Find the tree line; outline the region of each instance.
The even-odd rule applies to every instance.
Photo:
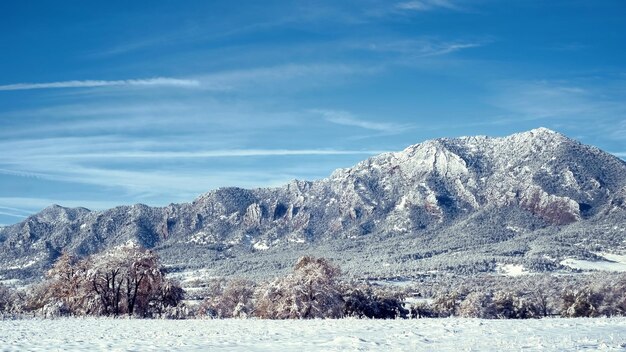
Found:
[[[608,273],[607,272],[583,275],[559,275],[541,274],[516,277],[478,276],[452,282],[435,284],[426,293],[431,299],[414,307],[423,316],[443,317],[454,316],[499,319],[519,319],[553,317],[599,317],[626,316],[626,273]]]
[[[178,283],[167,278],[156,254],[135,244],[130,243],[83,259],[63,254],[48,272],[44,281],[25,290],[16,290],[0,284],[0,313],[6,316],[32,314],[46,317],[63,316],[130,316],[146,318],[229,318],[300,319],[352,317],[377,319],[443,317],[455,316],[497,319],[525,319],[552,316],[575,317],[626,316],[626,274],[562,276],[546,275],[530,275],[520,278],[506,278],[494,276],[480,276],[451,280],[443,279],[438,282],[403,288],[371,284],[365,281],[343,281],[340,268],[324,258],[305,256],[298,259],[291,272],[275,279],[260,283],[245,279],[211,279],[201,293],[194,293],[201,303],[194,305],[184,301],[186,294]]]
[[[340,318],[349,316],[373,318],[387,318],[406,317],[409,312],[403,305],[404,294],[397,292],[392,292],[369,285],[340,281],[341,269],[325,259],[305,256],[298,259],[292,271],[284,276],[259,284],[249,280],[236,279],[228,281],[220,279],[211,282],[206,292],[206,297],[197,311],[197,315],[201,317],[226,318],[256,317],[266,319],[301,319],[324,318]]]

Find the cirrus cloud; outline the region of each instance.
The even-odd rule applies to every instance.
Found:
[[[442,9],[455,10],[457,11],[462,9],[459,6],[450,1],[446,0],[413,0],[411,1],[403,2],[396,5],[398,9],[406,10],[419,11],[429,11],[437,9]]]
[[[155,77],[157,78],[139,79],[115,80],[74,80],[53,82],[37,83],[19,83],[4,85],[0,85],[0,91],[13,91],[22,90],[45,89],[74,88],[88,88],[99,87],[122,86],[127,86],[150,87],[154,86],[163,87],[199,87],[201,82],[191,79],[182,79],[163,77]]]

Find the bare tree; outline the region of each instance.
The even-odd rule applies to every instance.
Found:
[[[42,311],[44,315],[72,314],[79,315],[112,315],[117,316],[121,314],[148,316],[162,313],[165,308],[178,305],[182,299],[183,291],[177,283],[166,280],[160,268],[156,254],[133,243],[128,243],[80,260],[64,253],[47,273],[46,281],[32,290],[28,302],[29,309]]]
[[[101,314],[106,315],[114,315],[116,316],[120,314],[120,303],[122,299],[122,286],[124,282],[124,277],[122,273],[122,266],[121,259],[111,250],[100,255],[94,256],[88,259],[87,264],[89,268],[87,272],[87,279],[92,290],[89,291],[95,300],[99,300],[100,304],[99,309]]]
[[[185,305],[180,303],[184,300],[184,291],[178,282],[170,279],[164,279],[160,287],[160,289],[152,294],[149,305],[150,310],[145,312],[153,316],[155,315],[160,317],[175,318],[177,319],[186,317],[188,312]]]
[[[159,291],[163,280],[163,276],[158,266],[158,259],[155,253],[131,242],[92,257],[89,262],[88,278],[94,293],[100,298],[103,315],[116,315],[126,313],[130,316],[134,315],[138,306],[142,315],[148,308],[150,298]]]
[[[160,291],[161,286],[163,282],[163,276],[158,266],[158,259],[155,253],[140,247],[137,245],[125,246],[121,248],[123,254],[124,264],[123,272],[125,283],[126,301],[126,311],[130,317],[135,313],[135,309],[138,305],[142,314],[148,309],[149,298]]]
[[[553,303],[557,295],[554,280],[548,275],[542,275],[542,276],[533,278],[525,281],[525,283],[522,289],[529,298],[542,317],[546,317],[552,314],[554,310],[553,308],[554,304]]]

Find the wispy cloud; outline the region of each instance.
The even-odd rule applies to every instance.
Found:
[[[0,202],[0,215],[8,216],[10,217],[23,219],[34,212],[31,210],[16,208],[11,206],[7,206]]]
[[[607,137],[617,141],[622,141],[622,142],[626,140],[626,120],[621,120],[623,121],[615,122],[603,123],[604,130]],[[626,115],[625,111],[626,107],[624,108],[619,116],[623,116]]]
[[[0,149],[15,151],[0,160],[0,174],[10,177],[32,178],[37,180],[92,185],[108,189],[124,190],[119,193],[133,195],[136,199],[168,196],[168,201],[187,200],[208,190],[224,186],[255,187],[279,185],[305,174],[295,174],[286,167],[267,168],[262,167],[267,161],[252,161],[255,166],[246,166],[249,162],[237,163],[233,158],[263,158],[304,157],[328,159],[331,155],[343,160],[351,156],[379,154],[381,150],[327,149],[204,149],[212,143],[204,140],[160,142],[150,138],[137,140],[132,137],[115,137],[96,136],[76,138],[51,138],[24,140],[9,140],[0,142]],[[17,207],[19,204],[9,203],[5,207]],[[220,165],[229,165],[232,167],[214,167],[216,163]],[[325,175],[327,171],[320,175],[318,169],[315,178]],[[293,167],[300,165],[295,162],[287,165]]]
[[[3,215],[13,217],[20,218],[24,218],[28,217],[26,215],[16,214],[0,210],[0,215]]]
[[[466,49],[480,47],[484,45],[484,43],[474,42],[476,43],[468,42],[449,42],[445,43],[441,43],[438,45],[425,47],[422,51],[424,56],[436,56],[443,55],[455,52]]]
[[[29,214],[30,212],[30,210],[12,207],[7,206],[0,204],[0,210],[5,211],[10,211],[14,213],[20,214]]]
[[[396,8],[403,10],[420,11],[430,11],[439,9],[443,9],[459,11],[463,10],[461,7],[451,1],[445,0],[413,0],[411,1],[403,2],[396,5]]]
[[[506,125],[536,125],[541,120],[541,124],[553,127],[558,127],[565,132],[587,142],[598,146],[604,149],[615,149],[620,150],[626,137],[626,124],[621,117],[626,115],[626,103],[624,103],[624,91],[613,87],[608,87],[604,81],[600,84],[595,80],[583,79],[572,80],[510,81],[499,82],[493,86],[494,92],[488,102],[503,111],[499,116],[491,121],[495,124]],[[619,157],[624,158],[624,156],[613,153]]]
[[[256,170],[227,171],[213,170],[202,175],[199,170],[188,170],[183,168],[173,171],[164,168],[141,170],[125,168],[101,167],[93,166],[83,163],[75,163],[59,161],[49,161],[42,165],[35,165],[31,162],[24,162],[13,166],[20,169],[31,168],[44,180],[80,185],[90,185],[111,190],[117,190],[119,196],[151,200],[165,198],[164,202],[187,201],[202,193],[215,188],[227,186],[249,187],[272,186],[283,184],[297,176],[284,174],[277,170],[268,171]],[[78,202],[73,204],[89,207],[89,202]],[[60,200],[55,200],[51,203],[68,205]]]
[[[200,81],[192,79],[182,79],[162,77],[155,77],[157,78],[141,79],[115,80],[76,80],[41,83],[19,83],[4,85],[0,85],[0,91],[30,90],[37,89],[81,88],[105,87],[116,86],[157,87],[200,87]]]
[[[228,71],[224,71],[203,75],[198,78],[204,86],[225,90],[239,90],[248,87],[253,87],[258,90],[261,87],[275,89],[282,84],[288,83],[288,89],[292,90],[316,84],[320,82],[326,83],[334,81],[342,77],[357,75],[370,74],[380,71],[380,68],[373,66],[364,66],[355,64],[339,63],[311,63],[309,64],[289,64],[265,67],[257,67]],[[297,84],[292,83],[297,80]]]
[[[412,128],[412,125],[386,122],[379,122],[360,119],[348,112],[343,111],[316,109],[310,111],[322,115],[325,120],[332,123],[340,125],[357,127],[365,129],[388,133],[398,133],[406,130]]]
[[[18,217],[26,217],[35,213],[53,204],[58,204],[67,207],[85,207],[92,210],[99,210],[111,208],[121,204],[111,201],[98,201],[90,200],[68,199],[38,198],[39,197],[0,197],[0,211],[3,209],[16,209],[9,206],[18,206],[25,209],[19,209],[19,212],[12,211],[13,214],[19,215]]]
[[[421,38],[421,39],[386,41],[378,41],[368,44],[360,44],[361,48],[373,51],[395,53],[420,57],[440,56],[467,49],[476,48],[487,45],[490,41],[486,40],[479,40],[469,41],[455,40],[449,41],[430,38]]]
[[[579,118],[588,119],[592,117],[597,118],[626,113],[626,105],[595,89],[584,85],[565,81],[543,81],[514,81],[502,82],[495,85],[496,92],[490,101],[494,105],[511,113],[513,118],[525,120],[533,120],[555,118]]]
[[[105,49],[91,52],[86,55],[87,58],[103,58],[156,48],[165,48],[181,44],[188,44],[202,42],[210,42],[216,40],[222,40],[234,36],[280,26],[285,24],[294,23],[300,23],[304,20],[308,14],[303,12],[301,14],[289,16],[276,16],[272,11],[270,20],[245,24],[228,21],[221,25],[216,25],[221,28],[213,28],[209,25],[205,26],[199,26],[193,25],[187,26],[162,28],[164,32],[154,33],[142,38],[136,38]]]
[[[0,114],[0,116],[21,121],[36,120],[37,124],[21,124],[12,129],[0,129],[0,137],[21,136],[25,142],[29,140],[25,136],[86,135],[107,135],[154,132],[158,131],[169,134],[196,133],[203,131],[219,132],[231,138],[242,130],[272,128],[297,124],[297,122],[286,118],[285,113],[264,112],[254,111],[248,106],[233,102],[229,104],[216,102],[210,98],[189,98],[183,102],[165,98],[155,101],[149,100],[123,101],[87,102],[79,104],[65,104],[52,107],[17,110]]]
[[[221,70],[214,72],[200,73],[189,79],[184,79],[160,77],[145,79],[113,80],[81,80],[41,83],[20,83],[5,85],[0,85],[0,91],[66,88],[86,88],[120,86],[135,87],[162,87],[185,88],[198,88],[199,90],[219,92],[239,92],[251,88],[255,90],[262,89],[278,89],[286,86],[291,90],[297,90],[322,83],[327,84],[349,76],[374,74],[382,70],[378,66],[343,63],[301,63],[251,67],[232,70]]]
[[[47,158],[58,159],[87,159],[91,160],[96,159],[198,159],[221,158],[254,157],[285,156],[321,156],[344,155],[372,155],[381,153],[384,151],[376,150],[344,150],[322,149],[235,149],[231,150],[218,150],[183,152],[152,151],[130,152],[89,153],[82,153],[59,155],[48,155]]]

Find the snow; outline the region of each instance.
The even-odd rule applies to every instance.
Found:
[[[406,195],[403,195],[400,200],[396,205],[396,209],[401,210],[405,210],[407,207],[407,199]]]
[[[403,288],[415,286],[419,282],[407,279],[399,279],[395,280],[393,279],[389,279],[387,280],[370,280],[369,283],[374,285],[389,286],[394,286],[399,288]]]
[[[399,232],[408,232],[408,231],[405,227],[397,226],[399,225],[394,225],[393,230]]]
[[[176,280],[180,282],[186,290],[194,287],[190,286],[194,284],[198,281],[206,281],[217,278],[210,269],[196,269],[194,270],[189,270],[177,272],[168,273],[168,277]]]
[[[517,233],[524,233],[524,229],[516,226],[506,226],[506,229]]]
[[[572,188],[580,188],[580,186],[577,181],[573,172],[568,168],[569,169],[564,170],[562,174],[564,185],[565,185]]]
[[[512,264],[497,264],[496,267],[497,272],[498,272],[505,276],[515,277],[529,274],[528,270],[522,265]]]
[[[4,279],[4,277],[0,275],[0,285],[3,285],[11,287],[18,287],[22,285],[22,284],[21,280],[17,279]]]
[[[581,349],[615,351],[626,349],[626,318],[558,319],[528,320],[487,320],[451,318],[445,319],[389,320],[298,320],[278,321],[256,320],[182,320],[74,319],[70,318],[49,320],[10,320],[0,321],[0,344],[2,351],[40,351],[61,350],[65,351],[144,350],[148,351],[165,350],[203,351],[210,350],[273,351],[341,351],[370,350],[393,351],[457,351],[461,350],[484,351],[533,350],[552,351],[576,351]]]
[[[574,269],[585,270],[610,271],[616,271],[620,272],[622,271],[626,271],[626,265],[619,263],[610,262],[602,261],[591,261],[578,259],[568,258],[560,262],[560,264]]]
[[[258,250],[266,250],[270,248],[268,244],[263,242],[258,242],[253,245],[254,248]]]
[[[6,267],[5,269],[10,270],[18,270],[30,267],[37,263],[39,260],[40,259],[36,258],[25,263],[17,265],[11,266]]]
[[[594,253],[597,255],[603,257],[607,261],[591,261],[578,259],[568,258],[560,262],[560,264],[571,268],[583,270],[609,271],[614,272],[626,272],[626,255],[606,253]]]
[[[622,254],[608,253],[601,252],[599,253],[594,253],[596,254],[603,257],[608,260],[611,261],[618,263],[625,264],[626,266],[626,254]]]

